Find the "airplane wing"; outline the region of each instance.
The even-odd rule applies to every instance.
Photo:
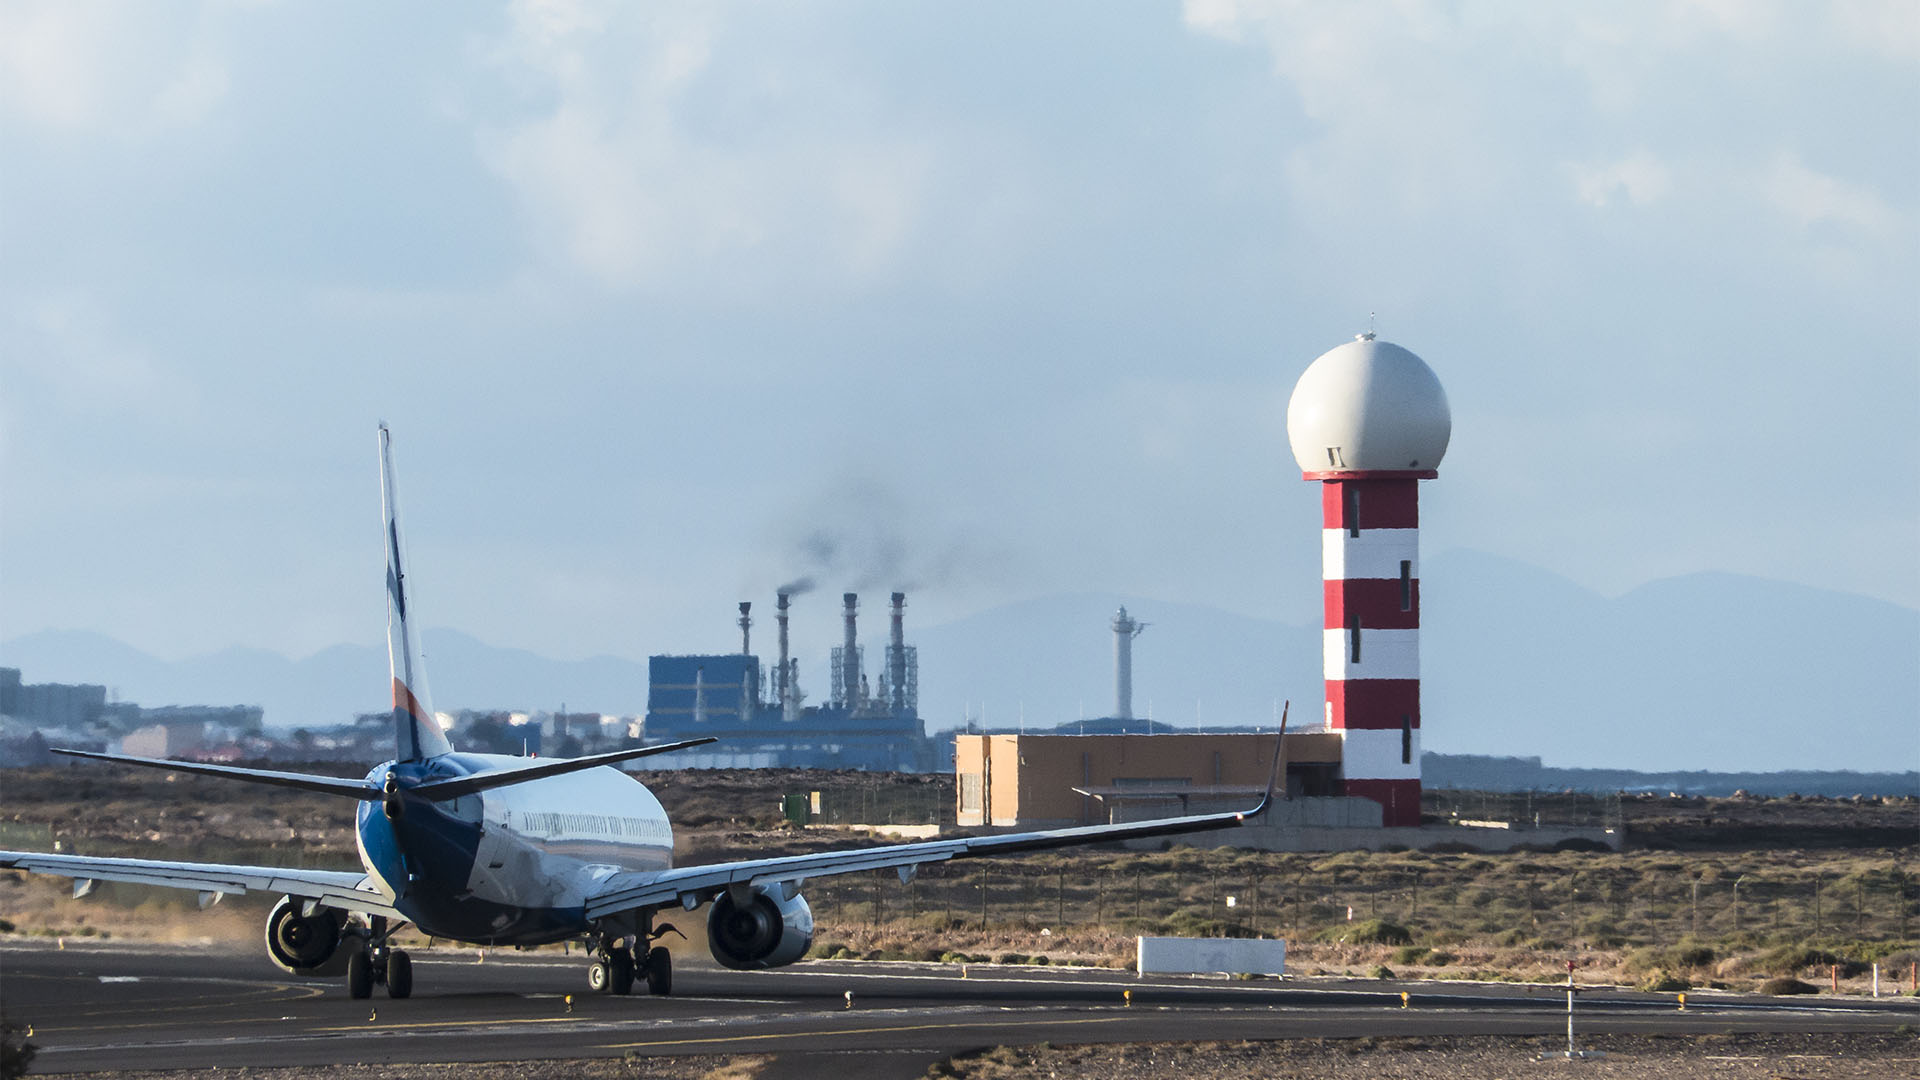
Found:
[[[1136,838],[1181,834],[1237,827],[1263,812],[1272,798],[1271,785],[1267,797],[1248,811],[1182,817],[1127,824],[1100,825],[878,846],[869,848],[720,863],[651,872],[629,872],[610,876],[587,901],[586,917],[595,919],[630,910],[678,904],[689,910],[732,886],[786,886],[795,890],[804,879],[878,869],[896,868],[904,883],[920,865],[962,858],[991,856]]]
[[[327,906],[370,915],[403,918],[362,872],[215,864],[9,851],[0,851],[0,869],[13,869],[74,878],[77,882],[104,880],[235,895],[254,891],[288,895],[318,901]]]
[[[1148,837],[1175,835],[1239,827],[1263,813],[1273,801],[1285,772],[1286,715],[1284,711],[1266,792],[1257,805],[1246,811],[1187,816],[1133,823],[1086,826],[920,842],[649,871],[619,873],[606,878],[587,901],[585,915],[592,920],[627,911],[678,904],[688,910],[730,888],[782,886],[791,895],[805,879],[870,870],[894,868],[906,883],[920,866],[955,859],[1001,855]]]

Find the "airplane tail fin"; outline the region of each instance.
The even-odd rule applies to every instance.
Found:
[[[417,651],[399,531],[390,432],[383,422],[379,427],[383,502],[387,551],[388,639],[394,720],[398,761],[418,761],[451,752],[453,748],[431,710],[424,665]]]

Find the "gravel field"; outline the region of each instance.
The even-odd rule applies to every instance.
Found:
[[[1595,1060],[1542,1059],[1540,1055],[1564,1051],[1564,1041],[1529,1037],[1445,1037],[1283,1041],[1255,1043],[1152,1044],[999,1049],[934,1068],[934,1076],[979,1080],[1043,1077],[1055,1080],[1307,1080],[1510,1080],[1541,1077],[1604,1080],[1666,1080],[1683,1077],[1717,1080],[1809,1080],[1833,1078],[1920,1078],[1920,1039],[1909,1035],[1843,1035],[1608,1036],[1581,1045],[1583,1049],[1602,1049],[1608,1056]]]
[[[1439,1037],[1225,1043],[1002,1047],[935,1065],[928,1076],[961,1080],[1012,1080],[1036,1076],[1048,1080],[1473,1080],[1576,1077],[1597,1080],[1666,1080],[1677,1076],[1707,1080],[1811,1080],[1920,1078],[1920,1039],[1909,1034],[1634,1036],[1595,1037],[1590,1047],[1607,1053],[1599,1060],[1541,1059],[1565,1047],[1554,1040],[1534,1037]],[[618,1078],[696,1080],[751,1080],[772,1058],[704,1056],[445,1065],[363,1065],[316,1069],[230,1069],[217,1072],[223,1080],[538,1080]],[[100,1080],[173,1080],[190,1074],[174,1072],[89,1073]]]

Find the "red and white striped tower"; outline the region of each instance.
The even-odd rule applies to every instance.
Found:
[[[1383,804],[1385,826],[1417,826],[1420,818],[1420,763],[1418,481],[1435,478],[1450,437],[1450,413],[1444,391],[1431,369],[1416,354],[1368,334],[1323,354],[1310,365],[1297,384],[1288,408],[1289,439],[1304,479],[1322,484],[1323,524],[1324,657],[1327,727],[1343,736],[1342,776],[1345,794],[1369,797]]]

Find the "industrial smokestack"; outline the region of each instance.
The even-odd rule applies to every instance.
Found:
[[[857,617],[858,603],[857,594],[849,592],[843,594],[844,612],[844,647],[841,660],[842,666],[843,703],[850,711],[859,705],[861,679],[859,657],[857,649]]]
[[[789,594],[783,591],[778,594],[776,614],[779,658],[775,676],[775,689],[776,699],[782,711],[782,720],[791,721],[793,708],[789,654]]]
[[[892,607],[891,612],[890,644],[887,657],[888,667],[888,686],[891,709],[897,714],[906,710],[906,658],[904,640],[904,615],[905,593],[896,591],[891,594]]]
[[[704,667],[697,667],[694,689],[693,719],[696,724],[703,724],[706,719],[706,706],[704,676]]]
[[[1112,620],[1111,626],[1115,634],[1115,717],[1122,720],[1133,720],[1131,698],[1131,641],[1148,625],[1130,617],[1123,605]]]
[[[751,655],[750,632],[752,621],[750,614],[751,603],[743,601],[738,604],[739,615],[738,624],[742,634],[742,655]]]

